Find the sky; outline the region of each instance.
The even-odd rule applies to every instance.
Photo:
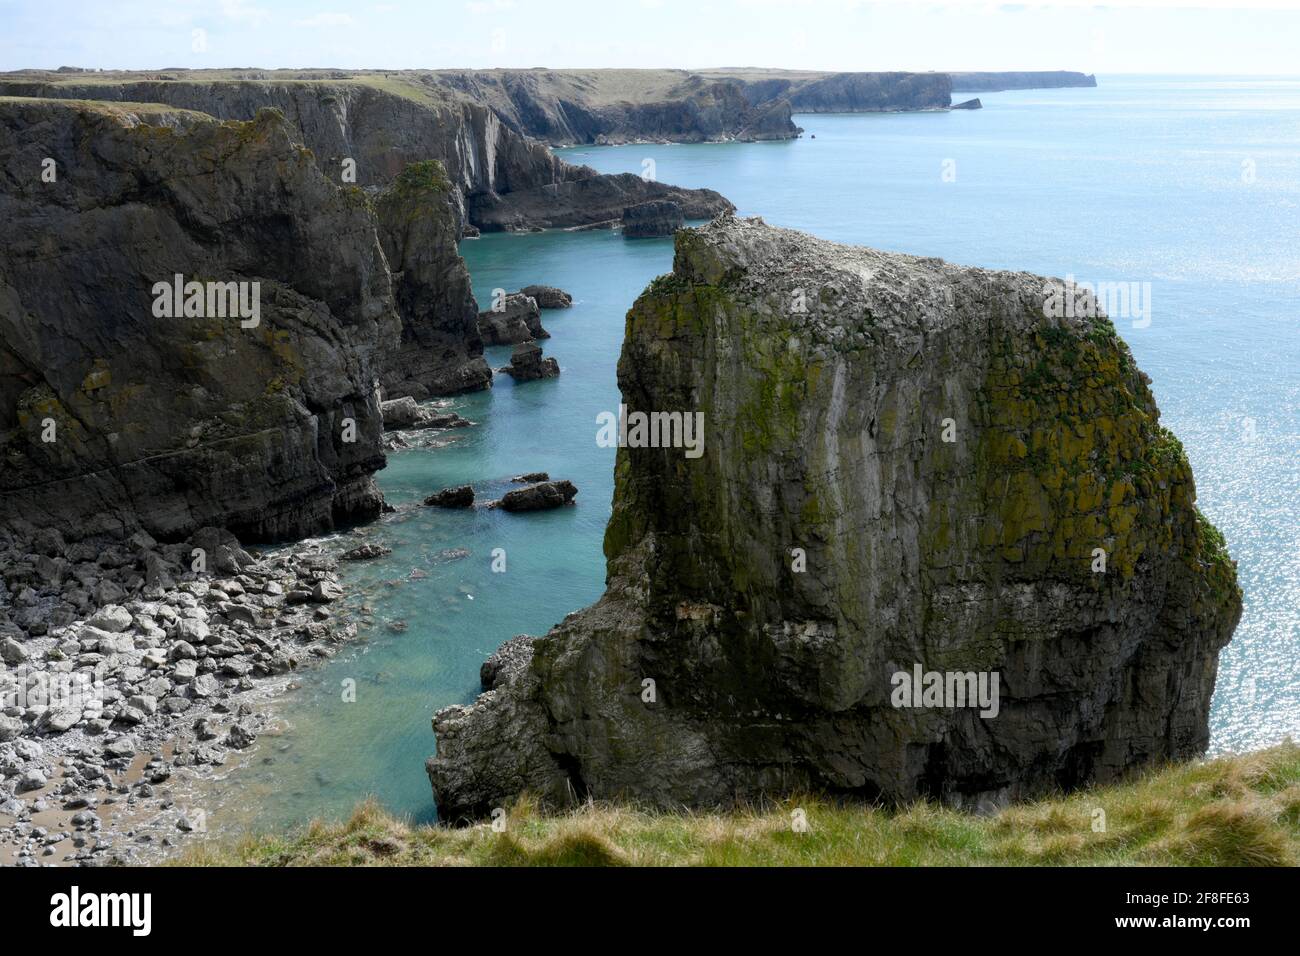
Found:
[[[1300,74],[1300,0],[1112,0],[1103,4],[1072,0],[1025,0],[1009,4],[967,0],[497,0],[82,0],[0,0],[0,70],[70,66],[109,69],[230,67],[295,68],[677,67],[751,66],[829,70],[1011,70],[1068,69],[1099,73]]]

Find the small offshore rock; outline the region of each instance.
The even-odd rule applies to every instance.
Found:
[[[445,508],[467,508],[473,505],[475,495],[472,486],[466,485],[444,489],[424,499],[424,505]]]
[[[570,504],[578,492],[576,486],[568,480],[543,482],[519,489],[507,492],[502,498],[499,505],[501,509],[512,512],[520,512],[555,508]]]
[[[514,346],[510,364],[499,369],[500,373],[509,374],[518,382],[529,381],[556,377],[561,373],[557,360],[552,357],[544,357],[540,346],[533,342],[525,342]]]
[[[557,309],[568,308],[572,306],[572,295],[558,288],[540,285],[530,285],[520,289],[520,294],[533,298],[540,309]]]

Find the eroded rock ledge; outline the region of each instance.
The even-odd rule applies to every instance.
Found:
[[[511,669],[471,706],[446,708],[433,718],[439,752],[426,766],[443,819],[482,814],[525,790],[557,805],[577,797],[630,798],[660,807],[713,805],[810,788],[899,802],[926,795],[964,806],[1113,780],[1129,768],[1202,752],[1218,658],[1240,617],[1240,593],[1221,536],[1197,513],[1191,469],[1178,441],[1161,427],[1147,380],[1107,319],[1045,319],[1049,280],[1022,273],[992,272],[836,244],[730,217],[677,235],[674,271],[652,283],[631,309],[618,376],[630,409],[703,411],[707,425],[704,456],[692,461],[675,449],[619,449],[613,514],[605,539],[609,583],[602,599],[531,643],[531,660]],[[998,715],[984,719],[972,708],[892,706],[890,676],[918,664],[928,670],[997,673],[1001,681]],[[803,549],[807,571],[793,570],[792,549]],[[1105,573],[1094,572],[1097,548],[1107,556]]]

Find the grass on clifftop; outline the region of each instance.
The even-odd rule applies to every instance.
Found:
[[[895,812],[813,798],[783,801],[765,810],[667,814],[596,804],[558,815],[543,815],[530,800],[511,807],[505,832],[494,832],[488,824],[465,829],[408,826],[367,801],[343,824],[314,823],[295,835],[250,837],[233,846],[210,842],[189,849],[177,862],[183,865],[884,865],[1210,865],[1289,866],[1300,863],[1300,747],[1290,742],[1261,752],[1169,767],[1124,784],[1017,806],[990,817],[978,817],[924,803]],[[808,832],[794,832],[790,821],[796,807],[806,811]],[[1094,829],[1098,809],[1105,812],[1104,830]]]

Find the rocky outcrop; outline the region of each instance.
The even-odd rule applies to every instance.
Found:
[[[479,333],[484,343],[488,345],[516,344],[551,337],[541,324],[540,313],[536,300],[522,293],[511,293],[501,298],[491,309],[480,313],[477,320]]]
[[[686,224],[681,209],[675,202],[656,200],[637,204],[626,208],[623,212],[621,224],[624,237],[632,238],[668,237]]]
[[[456,247],[460,228],[456,210],[457,198],[440,162],[433,160],[409,165],[374,201],[381,241],[390,270],[394,273],[394,292],[401,323],[401,337],[380,351],[379,364],[382,388],[386,394],[419,398],[490,388],[492,373],[483,357],[483,344],[478,332],[477,309],[467,268]]]
[[[466,485],[444,489],[424,499],[424,505],[445,508],[468,508],[473,506],[475,495],[472,486]]]
[[[347,172],[354,171],[358,186],[387,185],[410,164],[430,160],[441,162],[459,193],[503,192],[594,174],[559,160],[544,144],[528,140],[504,124],[490,108],[449,91],[425,74],[333,71],[178,70],[149,73],[103,71],[92,80],[37,71],[0,74],[0,91],[3,95],[164,104],[227,119],[250,119],[267,106],[281,110],[326,174],[335,183],[348,184]]]
[[[979,98],[973,98],[968,100],[953,104],[951,110],[975,110],[982,109],[982,104]]]
[[[520,294],[533,298],[540,309],[556,309],[571,308],[573,299],[570,294],[558,288],[538,285],[530,285],[521,289]]]
[[[434,428],[439,429],[465,427],[473,424],[454,412],[436,410],[419,404],[413,397],[405,396],[399,399],[381,402],[381,412],[384,430],[418,430]]]
[[[1222,538],[1197,511],[1191,470],[1179,442],[1163,428],[1147,381],[1107,318],[1049,318],[1060,282],[836,245],[750,220],[727,219],[677,234],[674,272],[653,282],[631,309],[618,373],[623,402],[631,411],[700,412],[706,427],[702,456],[647,440],[617,451],[613,513],[606,535],[607,589],[602,599],[531,643],[531,661],[468,706],[446,708],[434,717],[438,753],[426,765],[443,819],[479,814],[526,790],[555,805],[574,799],[626,797],[654,806],[707,806],[808,789],[894,802],[927,796],[966,806],[1115,780],[1129,769],[1202,752],[1218,657],[1241,615],[1241,595]],[[975,707],[955,691],[992,691]],[[914,678],[928,689],[911,700]]]
[[[811,113],[828,112],[888,112],[945,109],[951,102],[951,84],[947,74],[890,72],[810,73],[790,71],[757,71],[737,70],[732,74],[745,85],[748,97],[757,103],[781,100],[788,102],[795,112]]]
[[[365,198],[327,181],[279,113],[264,111],[248,122],[220,122],[199,114],[153,107],[8,99],[0,103],[0,217],[5,223],[5,254],[0,260],[0,522],[18,515],[40,526],[85,533],[145,531],[173,541],[204,525],[223,525],[248,540],[298,537],[378,514],[382,500],[370,476],[383,465],[375,353],[399,331],[389,273]]]
[[[578,493],[577,487],[567,480],[549,480],[507,492],[500,501],[498,506],[503,510],[513,512],[522,512],[557,508],[571,503]]]
[[[705,189],[688,190],[648,181],[635,174],[623,173],[567,182],[533,190],[518,190],[508,194],[473,197],[470,202],[471,215],[484,231],[512,231],[543,228],[577,228],[599,225],[616,226],[626,207],[650,200],[668,200],[677,203],[686,219],[705,220],[736,211],[735,207],[716,191]]]
[[[561,373],[557,360],[552,357],[543,357],[542,348],[532,341],[516,345],[512,353],[510,364],[499,369],[502,373],[510,375],[517,383],[555,377]]]

